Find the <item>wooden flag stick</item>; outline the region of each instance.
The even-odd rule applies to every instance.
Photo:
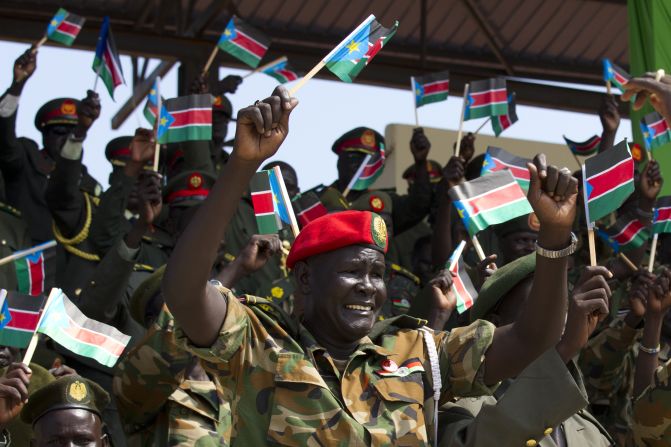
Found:
[[[618,256],[633,272],[637,272],[638,268],[624,253],[620,252],[619,251]]]
[[[50,303],[57,296],[62,293],[61,289],[56,288],[52,288],[43,309],[38,321],[35,332],[33,332],[30,342],[26,350],[22,363],[28,366],[31,361],[37,346],[39,339],[39,332],[37,332],[37,328],[39,328]]]
[[[281,195],[289,218],[290,224],[294,237],[297,237],[300,231],[298,225],[297,220],[295,216],[289,195],[284,182],[280,167],[276,165],[273,169],[278,180]]]
[[[342,195],[345,199],[349,193],[356,182],[362,174],[365,167],[372,157],[372,154],[367,154],[359,167],[347,186]]]
[[[47,35],[44,35],[35,45],[33,52],[37,51],[47,40],[48,39]]]
[[[0,259],[0,266],[4,265],[13,261],[17,260],[35,253],[39,251],[48,249],[57,245],[57,243],[54,239],[50,241],[46,242],[25,250],[18,251],[10,255]]]
[[[462,137],[464,117],[466,107],[468,100],[469,85],[470,84],[466,83],[464,89],[464,94],[462,108],[461,112],[459,125],[456,145],[454,154],[459,157],[460,150],[460,146]]]
[[[486,257],[483,249],[482,248],[476,235],[473,235],[471,239],[477,254],[480,261],[484,260]]]
[[[258,67],[255,69],[251,71],[244,76],[243,75],[243,79],[248,77],[256,73],[263,71],[268,68],[277,64],[287,61],[287,56],[283,56],[279,58],[262,66]]]
[[[474,135],[477,135],[482,128],[488,123],[491,121],[492,117],[490,115],[486,121],[482,123],[474,133]]]
[[[460,257],[462,256],[463,250],[466,244],[466,241],[462,240],[457,247],[451,257],[452,258],[448,268],[451,272],[454,269],[458,262]]]
[[[217,54],[219,49],[218,45],[215,45],[215,46],[210,55],[201,73],[203,77],[209,70]]]
[[[610,81],[606,81],[607,93],[608,95],[612,95],[611,85],[611,81],[609,80]]]
[[[297,91],[305,84],[317,74],[326,64],[323,60],[316,65],[302,78],[293,86],[289,92],[291,96],[294,96]]]
[[[590,266],[596,266],[597,264],[595,241],[594,229],[595,228],[592,227],[588,228],[588,240],[589,246],[590,262]]]
[[[649,272],[653,272],[654,263],[656,255],[657,244],[658,240],[658,233],[654,233],[653,236],[651,244],[651,251],[648,266],[648,270]]]

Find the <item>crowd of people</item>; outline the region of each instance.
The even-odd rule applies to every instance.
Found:
[[[158,173],[152,169],[156,146],[152,129],[138,129],[133,136],[120,136],[107,143],[105,154],[112,167],[106,191],[88,172],[82,161],[83,148],[102,145],[86,139],[101,111],[97,94],[89,90],[84,99],[54,98],[38,110],[34,122],[43,137],[41,144],[15,134],[20,96],[36,68],[38,51],[33,47],[15,59],[12,84],[0,98],[0,257],[55,239],[56,248],[44,252],[43,294],[58,286],[87,317],[111,325],[132,339],[114,369],[77,354],[44,337],[29,365],[21,363],[21,349],[0,346],[0,446],[49,445],[143,446],[286,445],[598,446],[671,446],[671,315],[671,239],[661,234],[654,269],[647,269],[650,243],[626,252],[627,263],[604,242],[597,246],[599,266],[590,265],[580,174],[549,164],[541,153],[528,164],[530,181],[527,199],[534,212],[481,231],[477,236],[487,256],[481,261],[447,191],[480,176],[484,157],[474,135],[468,134],[445,167],[430,159],[431,141],[416,127],[408,146],[415,160],[403,176],[409,187],[406,195],[387,190],[345,191],[366,156],[384,150],[384,136],[365,126],[345,132],[331,147],[338,157],[336,181],[307,190],[299,188],[299,174],[287,162],[266,162],[279,151],[290,129],[292,111],[300,104],[282,87],[238,112],[232,148],[224,147],[233,110],[226,94],[233,94],[242,79],[233,75],[212,83],[201,77],[191,90],[212,95],[212,140],[162,145]],[[297,237],[285,227],[276,234],[258,234],[249,185],[255,171],[279,167],[290,198],[312,197],[328,213],[303,223]],[[635,191],[608,221],[625,214],[650,227],[663,180],[658,162],[649,159],[637,165]],[[671,77],[643,76],[629,80],[622,98],[638,108],[648,102],[671,124]],[[478,294],[472,307],[459,314],[449,256],[464,240],[463,265]],[[616,98],[607,94],[598,113],[604,128],[599,153],[612,149],[620,120]],[[0,265],[0,288],[20,294],[15,266]]]

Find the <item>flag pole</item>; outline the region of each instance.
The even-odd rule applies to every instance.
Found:
[[[348,185],[342,194],[345,199],[356,182],[362,174],[365,167],[372,157],[372,154],[367,154],[359,167],[350,181]]]
[[[460,152],[460,146],[462,138],[463,127],[464,117],[466,107],[468,100],[469,85],[470,84],[466,83],[464,89],[464,94],[460,119],[459,127],[454,155],[458,157]]]
[[[595,226],[590,220],[587,191],[583,183],[583,195],[585,210],[585,216],[587,225],[588,233],[588,242],[590,258],[590,266],[596,266],[597,262],[595,240],[594,230]],[[584,184],[586,177],[585,165],[581,166],[583,182]]]
[[[302,79],[295,84],[289,92],[291,96],[294,96],[297,91],[306,83],[318,73],[326,64],[323,60],[313,67]]]
[[[606,83],[607,93],[609,96],[612,95],[611,86],[611,82],[609,79]]]
[[[622,252],[618,252],[618,257],[629,267],[632,272],[636,272],[638,271],[638,267],[623,253]]]
[[[473,246],[477,254],[480,261],[484,260],[486,257],[483,249],[478,240],[476,235],[473,235],[471,239],[473,244]]]
[[[410,76],[411,84],[411,89],[413,101],[414,113],[415,119],[415,123],[416,127],[419,127],[418,112],[416,97],[414,76]]]
[[[35,45],[35,49],[34,47],[33,52],[35,52],[46,42],[48,38],[47,35],[44,35]]]
[[[279,58],[260,67],[258,67],[250,72],[243,76],[243,80],[244,79],[256,73],[263,71],[268,68],[277,64],[287,61],[287,56],[283,56]]]
[[[162,101],[162,97],[160,93],[160,85],[161,77],[157,75],[156,82],[157,89],[156,94],[156,98],[157,103],[156,116],[154,126],[155,145],[155,149],[152,169],[157,173],[159,169],[160,153],[160,145],[158,135],[158,129],[160,125],[159,121],[161,117]]]
[[[492,117],[491,116],[484,122],[482,123],[474,133],[474,135],[477,135],[482,128],[488,123],[491,121]]]
[[[219,49],[218,44],[216,44],[209,57],[202,71],[201,75],[204,76],[209,70],[217,54]]]
[[[298,225],[293,209],[289,195],[279,166],[275,166],[272,171],[274,171],[279,184],[280,190],[285,207],[287,211],[293,235],[297,237],[300,231]]]
[[[46,242],[25,250],[18,251],[10,255],[0,259],[0,266],[4,265],[15,260],[17,260],[35,253],[39,251],[48,249],[53,247],[57,245],[57,243],[54,239],[50,241]]]
[[[654,264],[656,253],[658,238],[658,233],[654,233],[653,236],[651,244],[651,251],[648,266],[648,271],[651,272],[653,271]]]
[[[32,335],[30,342],[26,350],[25,354],[23,358],[22,363],[28,366],[31,361],[37,346],[39,339],[39,334],[38,330],[45,315],[49,305],[56,296],[60,293],[62,293],[61,289],[56,288],[52,288],[41,313],[35,330]]]
[[[462,240],[457,247],[451,257],[452,258],[448,267],[448,268],[451,272],[457,264],[459,259],[462,255],[464,247],[465,247],[466,241]]]

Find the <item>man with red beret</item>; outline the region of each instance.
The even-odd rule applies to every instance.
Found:
[[[499,328],[481,320],[449,333],[423,329],[424,322],[404,315],[375,324],[376,315],[388,295],[383,281],[388,236],[383,219],[372,212],[350,211],[323,216],[306,225],[296,239],[286,262],[294,273],[300,320],[275,319],[257,306],[244,306],[228,289],[208,281],[219,243],[251,178],[264,160],[274,155],[288,134],[290,114],[298,102],[280,85],[272,96],[238,112],[235,148],[215,186],[179,240],[168,263],[163,281],[163,297],[176,319],[178,341],[202,359],[204,368],[218,377],[219,391],[230,405],[231,445],[428,445],[436,427],[432,426],[435,399],[491,393],[498,381],[519,374],[523,368],[558,341],[564,325],[567,303],[566,261],[577,245],[570,229],[576,212],[577,179],[541,163],[530,164],[531,184],[528,197],[541,223],[537,252],[537,265],[530,297],[516,322]]]

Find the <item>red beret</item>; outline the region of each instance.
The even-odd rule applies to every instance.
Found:
[[[310,222],[303,228],[295,240],[286,261],[287,267],[292,268],[298,262],[313,256],[353,245],[366,245],[386,253],[388,246],[387,230],[383,219],[377,214],[366,211],[345,211],[326,215]]]

